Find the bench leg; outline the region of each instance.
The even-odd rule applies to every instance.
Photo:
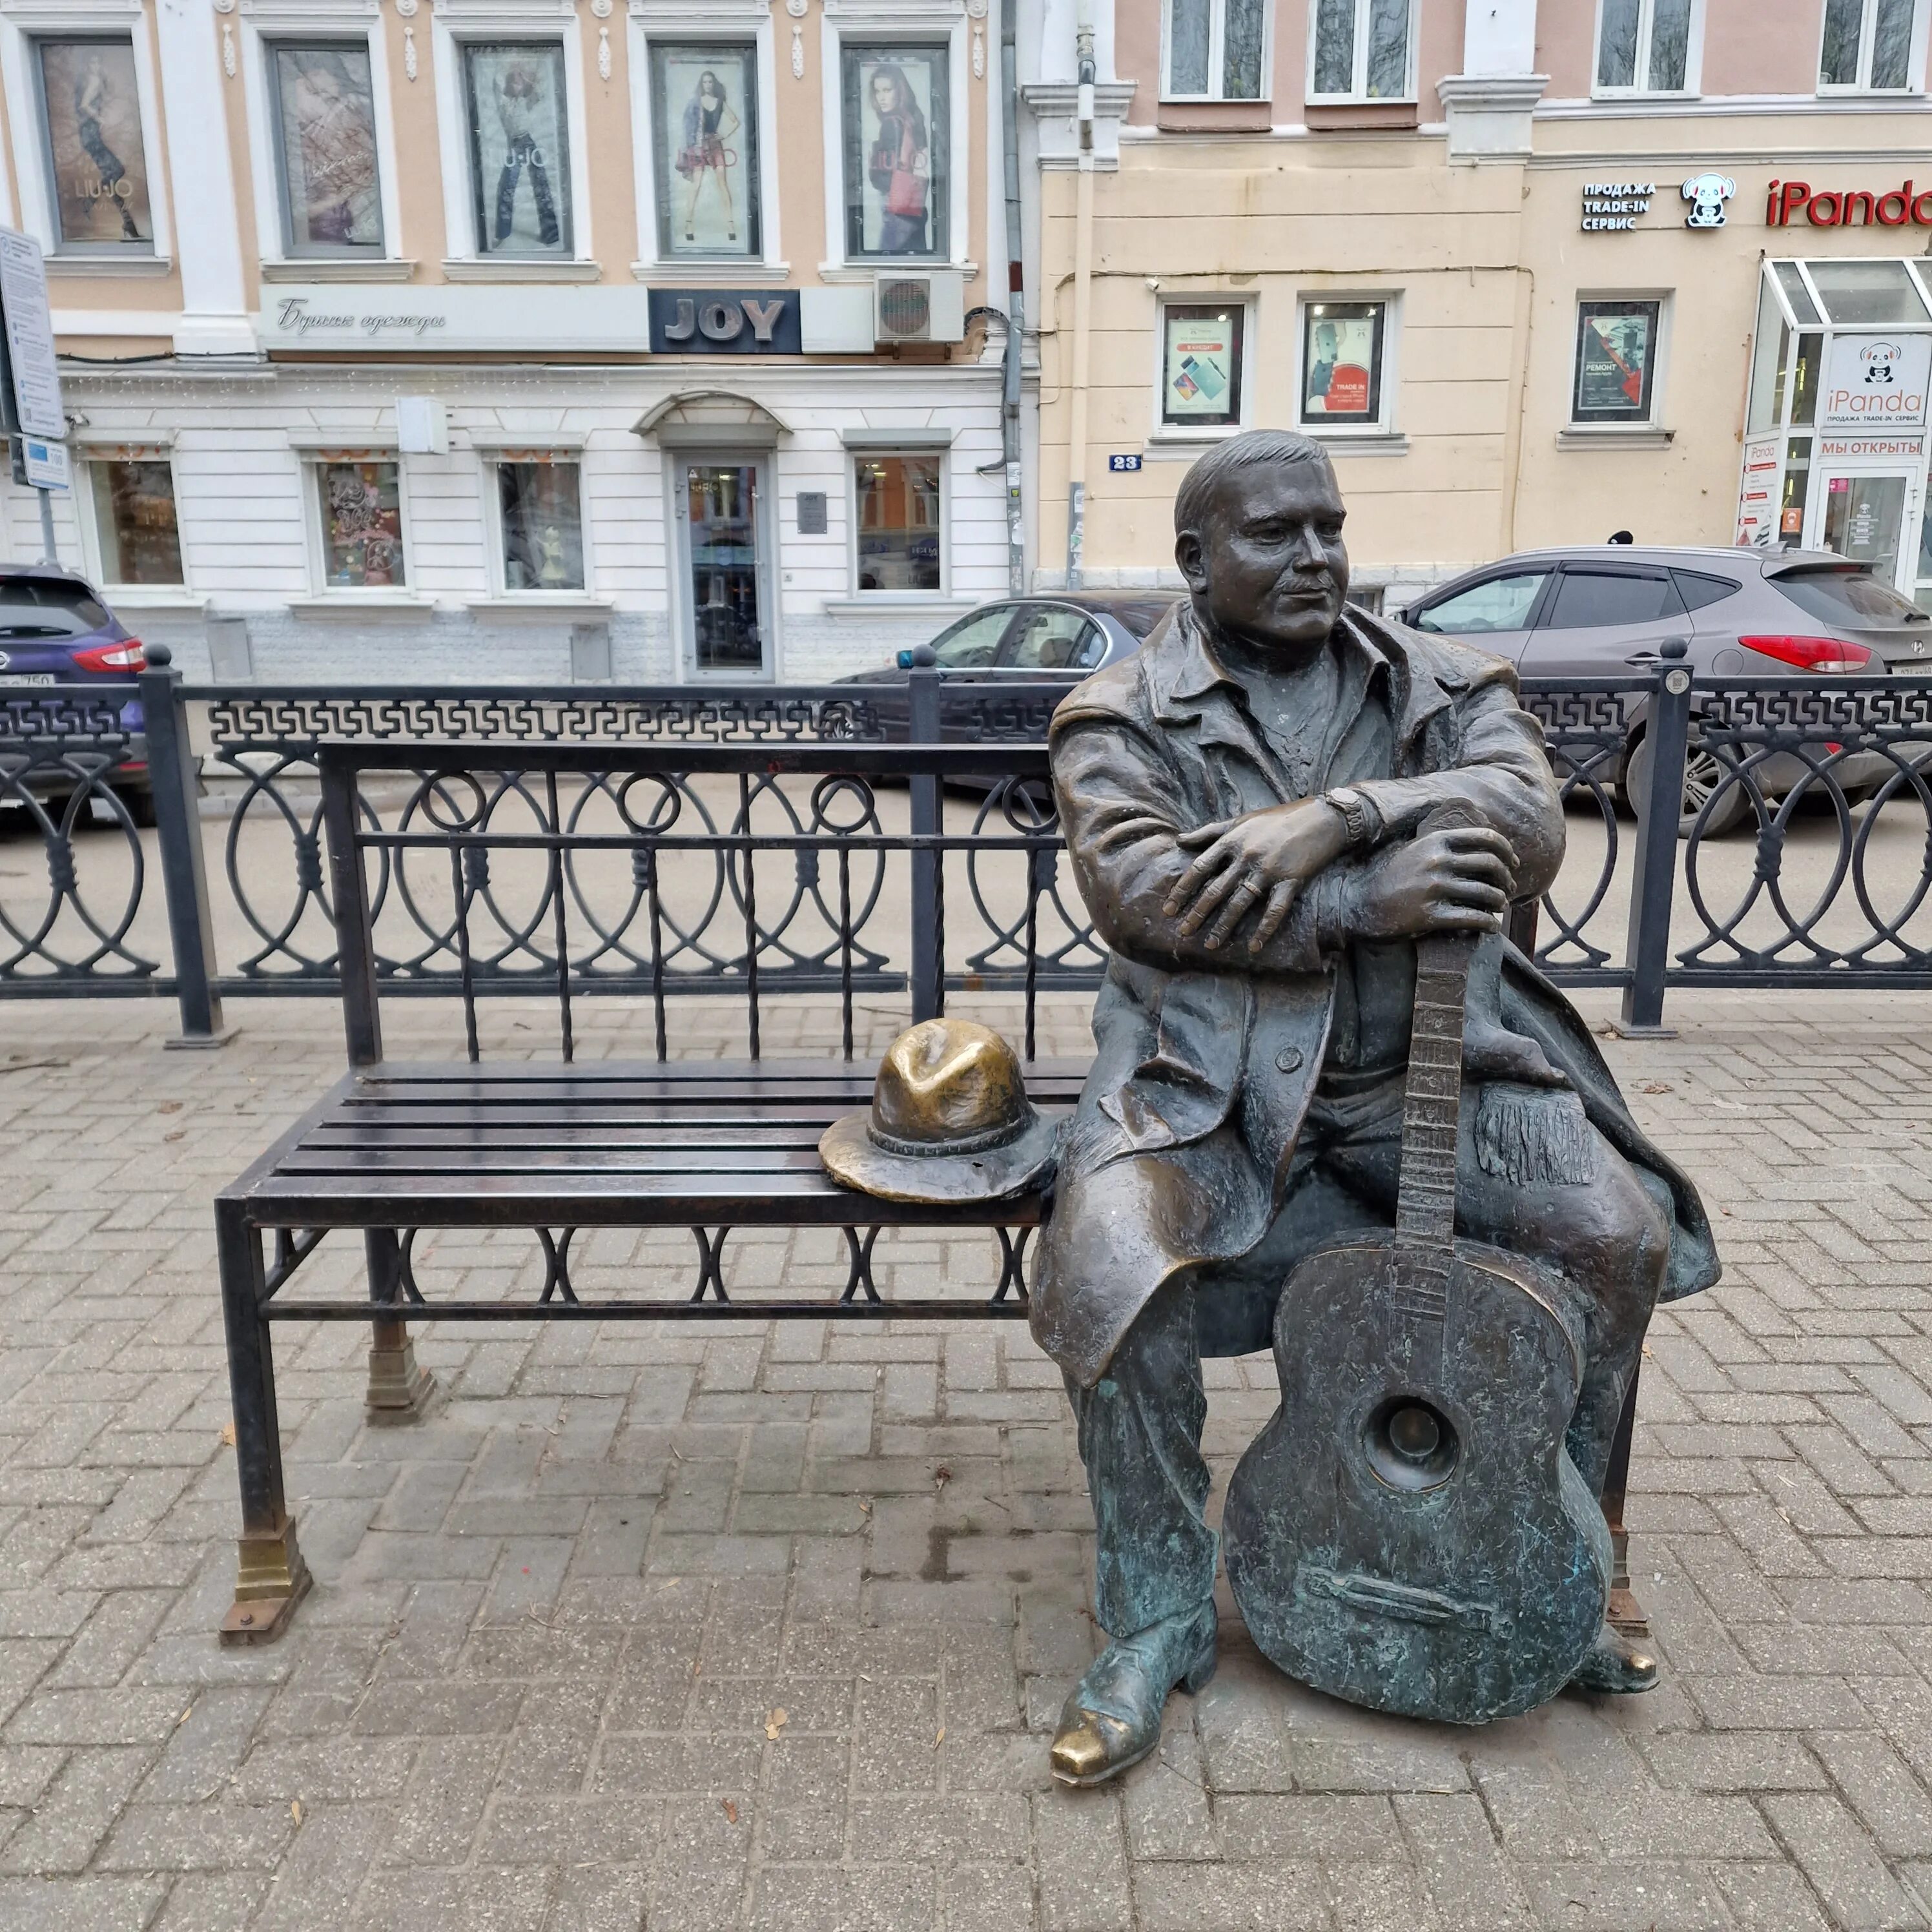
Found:
[[[312,1580],[296,1544],[294,1522],[286,1508],[269,1334],[264,1314],[262,1254],[259,1232],[247,1225],[240,1204],[224,1202],[217,1206],[218,1252],[230,1376],[242,1514],[235,1600],[222,1622],[220,1640],[230,1645],[269,1642],[281,1634]]]
[[[1628,1534],[1623,1520],[1641,1368],[1633,1372],[1613,1444],[1601,1503],[1612,1542],[1613,1565],[1608,1620],[1622,1634],[1636,1639],[1647,1640],[1650,1634],[1648,1616],[1633,1592],[1628,1567]]]
[[[406,1323],[398,1321],[372,1322],[365,1407],[366,1420],[374,1426],[390,1426],[416,1421],[427,1412],[436,1389],[433,1376],[417,1364]],[[398,1304],[402,1300],[400,1240],[394,1229],[373,1228],[364,1234],[370,1299],[376,1304]]]

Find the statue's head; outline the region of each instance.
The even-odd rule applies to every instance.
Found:
[[[1190,468],[1175,499],[1176,557],[1198,615],[1214,634],[1234,639],[1259,652],[1279,652],[1302,660],[1326,639],[1340,618],[1348,581],[1348,561],[1341,537],[1345,510],[1327,452],[1309,437],[1288,432],[1257,430],[1221,442]]]

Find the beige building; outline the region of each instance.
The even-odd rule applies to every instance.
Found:
[[[1063,582],[1070,560],[1089,586],[1172,581],[1170,503],[1184,465],[1216,439],[1246,426],[1300,427],[1329,444],[1350,505],[1349,544],[1362,594],[1395,607],[1419,587],[1516,548],[1601,541],[1622,529],[1645,542],[1828,543],[1932,604],[1932,542],[1924,530],[1932,330],[1932,102],[1926,94],[1927,0],[1052,0],[1025,41],[1040,160],[1040,562],[1042,578]],[[1078,87],[1084,20],[1094,64],[1091,96]]]
[[[985,0],[0,0],[0,218],[42,242],[79,472],[58,519],[60,555],[98,578],[128,620],[198,669],[208,616],[243,618],[248,649],[228,667],[268,677],[364,676],[809,679],[878,664],[1009,583],[1001,368],[1007,281],[998,9]],[[31,493],[7,489],[10,554],[40,550]]]

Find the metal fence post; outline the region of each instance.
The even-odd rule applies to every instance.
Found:
[[[1627,980],[1618,1030],[1624,1034],[1668,1037],[1672,1032],[1662,1022],[1690,706],[1691,672],[1681,661],[1688,653],[1688,639],[1676,638],[1664,640],[1659,650],[1663,658],[1646,728],[1651,764],[1650,782],[1637,828],[1626,948]]]
[[[940,940],[940,854],[930,849],[915,849],[910,857],[911,922],[910,979],[911,1016],[915,1022],[938,1016],[943,1010],[943,955]],[[940,740],[940,676],[932,648],[923,644],[914,648],[908,680],[908,740],[915,746],[936,746]],[[940,829],[940,779],[937,773],[910,776],[910,830],[916,836],[936,835]]]
[[[160,863],[176,976],[181,1034],[165,1043],[170,1048],[204,1048],[222,1046],[230,1036],[215,986],[218,970],[200,821],[197,772],[191,751],[185,705],[180,695],[181,677],[166,644],[146,646],[146,668],[137,674]]]

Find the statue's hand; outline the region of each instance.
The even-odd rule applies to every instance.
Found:
[[[1260,952],[1288,916],[1300,889],[1346,850],[1348,833],[1340,812],[1322,800],[1302,800],[1182,833],[1178,842],[1198,854],[1169,893],[1162,908],[1166,916],[1178,918],[1180,934],[1190,937],[1213,919],[1204,945],[1218,950],[1258,902],[1262,910],[1247,943],[1250,952]]]
[[[1515,868],[1514,852],[1504,836],[1488,827],[1468,827],[1424,835],[1388,849],[1364,868],[1354,887],[1346,922],[1354,935],[1373,940],[1413,938],[1444,931],[1500,931],[1507,913]]]

